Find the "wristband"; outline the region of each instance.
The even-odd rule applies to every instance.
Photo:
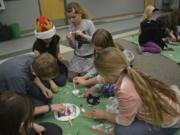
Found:
[[[52,110],[51,106],[52,105],[48,104],[48,108],[49,108],[48,112],[51,112]]]

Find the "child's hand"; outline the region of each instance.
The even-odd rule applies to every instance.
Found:
[[[96,87],[92,87],[86,91],[83,95],[82,97],[86,98],[91,94],[95,93],[96,91]]]
[[[176,37],[171,31],[170,36],[171,38],[169,39],[173,42],[176,42]]]
[[[100,109],[94,109],[92,110],[86,111],[85,115],[87,118],[96,119],[105,119],[105,116],[106,112]]]
[[[106,112],[100,109],[96,109],[92,110],[92,115],[94,119],[104,119],[105,117]]]
[[[80,85],[85,86],[87,85],[87,80],[83,77],[75,77],[74,79],[73,77],[73,82]]]
[[[85,34],[81,31],[79,30],[77,30],[75,34],[79,36],[84,37]]]
[[[178,42],[180,42],[180,36],[178,34],[177,41]]]
[[[51,108],[53,112],[66,112],[67,111],[67,107],[62,104],[51,104]]]
[[[171,37],[173,38],[169,39],[173,42],[176,42],[177,41],[176,38]]]
[[[53,97],[53,94],[51,90],[45,87],[42,91],[42,92],[46,98],[50,98],[49,99]]]
[[[58,55],[58,60],[60,61],[64,60],[64,56],[60,53]]]
[[[82,76],[77,76],[73,78],[73,82],[77,84],[78,84],[79,77],[80,78],[85,78]]]
[[[43,126],[39,125],[40,124],[33,123],[33,128],[36,132],[38,135],[42,135],[42,132],[46,130]]]
[[[71,42],[73,40],[73,36],[72,32],[70,32],[66,35],[66,39]]]

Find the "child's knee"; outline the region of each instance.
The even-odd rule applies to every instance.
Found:
[[[114,131],[115,129],[115,135],[132,135],[131,131],[130,131],[128,126],[126,127],[127,126],[116,125]]]
[[[54,80],[56,84],[56,85],[61,86],[67,85],[66,84],[67,80],[67,76],[65,75],[59,75],[58,77],[54,79]]]
[[[115,128],[115,134],[118,135],[135,135],[133,134],[142,135],[147,135],[152,134],[151,127],[152,129],[151,125],[146,123],[146,122],[140,120],[136,120],[132,123],[130,123],[132,124],[128,126],[116,125]]]

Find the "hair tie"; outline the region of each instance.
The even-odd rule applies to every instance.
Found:
[[[127,74],[128,72],[128,66],[126,66],[123,71],[123,73]]]
[[[129,65],[128,65],[124,68],[123,72],[126,73],[128,73],[128,69],[133,67],[133,65],[131,64]]]

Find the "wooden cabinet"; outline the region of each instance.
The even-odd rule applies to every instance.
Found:
[[[39,0],[40,9],[41,11],[41,15],[45,16],[52,20],[60,19],[64,19],[65,18],[65,14],[64,11],[65,13],[64,9],[65,11],[64,6],[64,0]]]

